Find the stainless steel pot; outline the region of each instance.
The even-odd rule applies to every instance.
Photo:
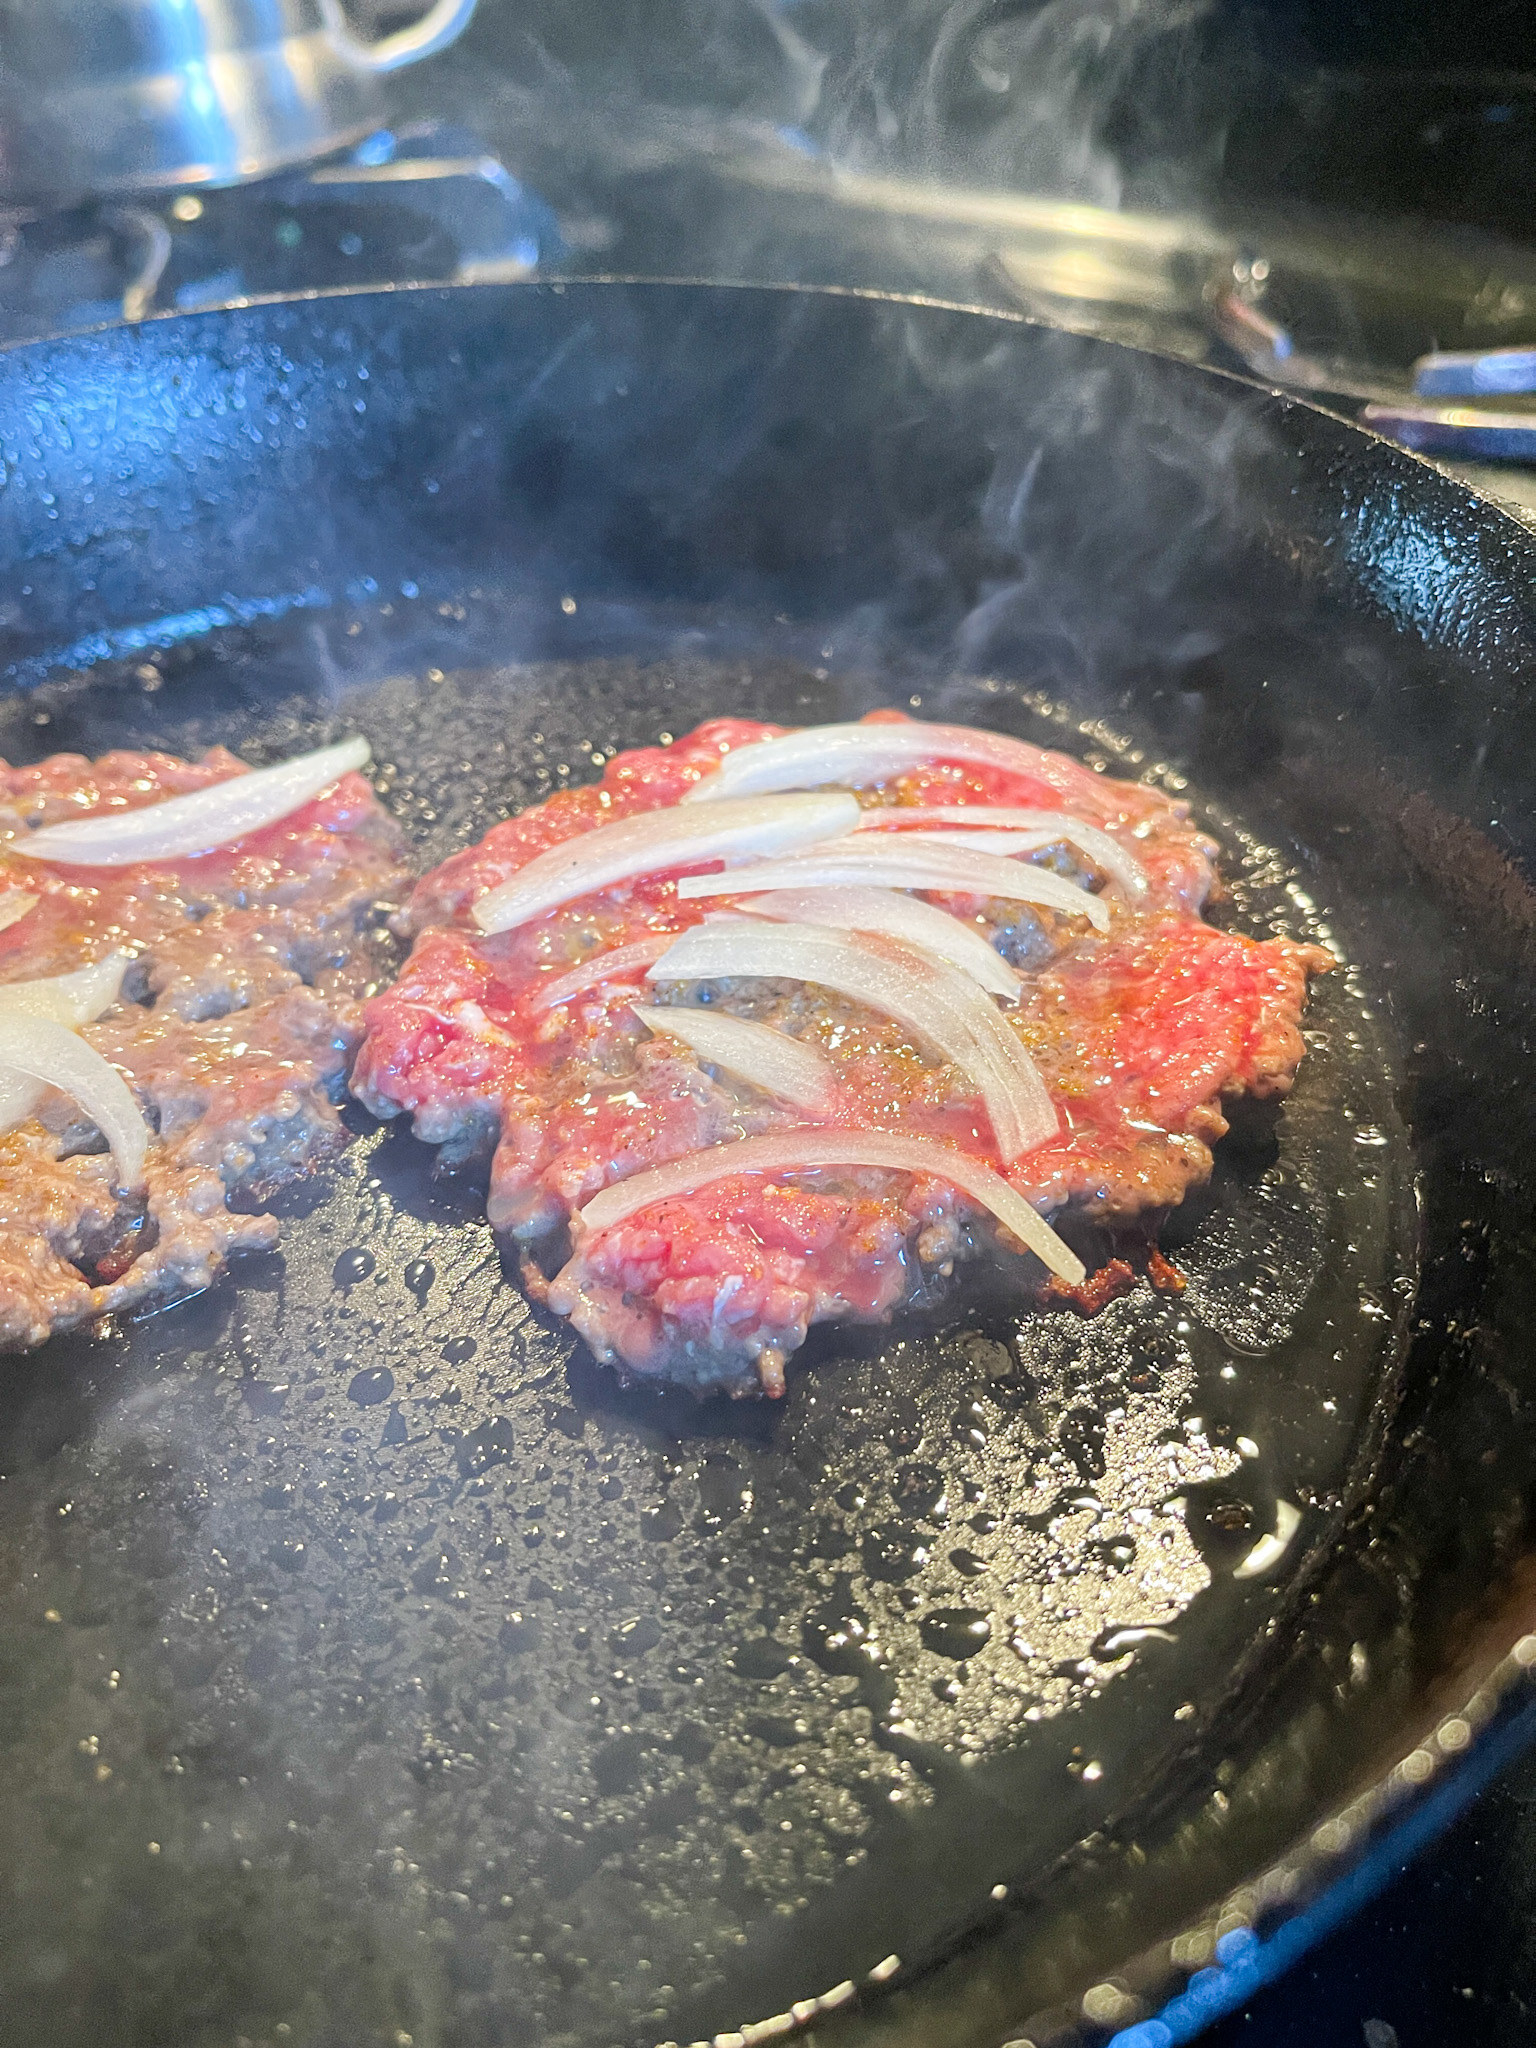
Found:
[[[350,26],[340,0],[0,0],[0,196],[16,202],[62,201],[90,194],[238,183],[316,156],[366,134],[382,117],[377,75],[433,54],[462,32],[476,0],[436,0],[414,25],[370,43]]]

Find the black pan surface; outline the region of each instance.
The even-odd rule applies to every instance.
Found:
[[[1155,1993],[1126,1962],[1225,1906],[1229,1933],[1293,1903],[1242,1885],[1420,1738],[1477,1625],[1507,1649],[1526,1528],[1528,891],[1517,862],[1531,814],[1519,686],[1532,581],[1525,537],[1430,471],[1324,417],[1210,377],[988,316],[827,296],[616,286],[472,290],[258,308],[0,358],[0,606],[14,691],[0,706],[0,753],[230,743],[254,760],[359,728],[424,863],[622,748],[733,709],[798,723],[891,703],[1020,732],[1179,788],[1222,842],[1237,926],[1326,937],[1347,964],[1318,986],[1303,1077],[1284,1111],[1241,1118],[1211,1187],[1165,1234],[1192,1284],[1176,1302],[1140,1293],[1087,1324],[1023,1315],[1004,1268],[966,1273],[945,1304],[894,1331],[816,1335],[776,1407],[623,1394],[504,1274],[473,1183],[435,1179],[424,1147],[357,1114],[347,1159],[287,1202],[284,1247],[198,1300],[12,1362],[0,1404],[0,1828],[8,1845],[0,2007],[18,2040],[648,2043],[733,2033],[988,2042],[1134,2021]]]

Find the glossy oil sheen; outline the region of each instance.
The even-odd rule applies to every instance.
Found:
[[[260,758],[358,728],[372,738],[382,791],[428,862],[605,756],[729,709],[803,723],[891,701],[1036,737],[1181,788],[1220,839],[1240,929],[1326,935],[1347,964],[1318,985],[1303,1077],[1281,1114],[1247,1115],[1165,1240],[1191,1280],[1176,1302],[1140,1292],[1089,1324],[1022,1315],[1006,1266],[964,1269],[947,1301],[893,1331],[816,1334],[778,1406],[729,1407],[623,1393],[502,1272],[473,1180],[435,1181],[424,1149],[363,1117],[342,1166],[289,1201],[283,1249],[195,1303],[13,1363],[0,1407],[0,1711],[8,1896],[0,2004],[18,2038],[660,2042],[730,2030],[855,1982],[817,2036],[998,2041],[1195,1914],[1322,1815],[1402,1731],[1523,1539],[1523,1052],[1529,897],[1506,846],[1526,772],[1513,674],[1529,636],[1524,538],[1406,459],[1237,387],[994,319],[787,295],[608,287],[359,300],[180,323],[0,362],[0,597],[18,694],[0,709],[0,752],[228,742]],[[1238,1576],[1285,1503],[1301,1520],[1264,1575]]]

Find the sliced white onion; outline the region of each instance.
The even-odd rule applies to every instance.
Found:
[[[884,950],[813,927],[749,919],[709,921],[685,933],[649,971],[649,980],[689,980],[740,977],[798,980],[824,986],[896,1019],[958,1068],[981,1093],[1003,1161],[1009,1162],[1057,1133],[1057,1112],[1023,1046],[974,982],[939,959],[902,946]]]
[[[1070,1285],[1081,1285],[1087,1275],[1083,1264],[1026,1199],[985,1164],[935,1141],[875,1132],[792,1131],[715,1146],[613,1184],[594,1197],[576,1216],[583,1236],[605,1232],[661,1200],[683,1196],[712,1181],[747,1173],[794,1174],[839,1167],[887,1169],[948,1183],[987,1210],[1034,1253],[1051,1272]]]
[[[716,1011],[676,1007],[637,1007],[634,1013],[652,1033],[670,1035],[689,1045],[706,1063],[718,1066],[794,1107],[817,1116],[829,1115],[838,1107],[839,1091],[832,1066],[817,1049],[768,1026]]]
[[[90,1117],[110,1145],[122,1187],[135,1188],[142,1182],[148,1135],[142,1115],[122,1075],[68,1026],[47,1017],[8,1012],[0,1016],[0,1074],[56,1088],[71,1097]]]
[[[0,984],[0,1030],[6,1014],[46,1019],[73,1028],[96,1020],[117,1001],[128,957],[116,952],[97,962],[62,976]],[[0,1131],[11,1129],[34,1113],[47,1091],[43,1084],[0,1066]]]
[[[0,892],[0,930],[8,928],[30,912],[40,900],[38,896],[14,887],[9,887]]]
[[[962,829],[941,832],[918,829],[901,835],[902,839],[929,844],[940,844],[999,854],[1005,857],[1016,857],[1060,842],[1060,835],[1001,829]]]
[[[961,726],[906,721],[891,723],[837,723],[812,727],[735,749],[723,758],[720,768],[694,786],[682,800],[689,803],[774,791],[876,783],[932,762],[957,762],[1022,775],[1080,800],[1103,803],[1099,778],[1080,764],[1006,735]]]
[[[29,858],[65,864],[116,867],[144,861],[183,858],[205,853],[286,817],[338,782],[345,773],[363,767],[371,756],[368,741],[358,737],[139,808],[92,815],[19,836],[6,849]]]
[[[880,933],[899,942],[919,946],[969,975],[983,990],[1014,1003],[1023,989],[1020,977],[1001,957],[978,928],[933,905],[895,890],[869,887],[786,890],[745,897],[739,907],[753,915],[839,930]]]
[[[113,953],[96,962],[61,976],[0,984],[0,1017],[10,1014],[44,1018],[73,1028],[96,1020],[117,1001],[128,960],[125,954]]]
[[[0,1066],[0,1133],[11,1130],[31,1117],[47,1092],[44,1085],[33,1081],[18,1073]]]
[[[504,883],[482,894],[471,909],[476,924],[487,934],[510,929],[556,907],[618,883],[716,859],[729,864],[810,845],[851,832],[858,823],[859,806],[853,795],[841,794],[755,798],[686,812],[673,805],[631,816],[580,835],[542,853]]]
[[[1148,886],[1146,874],[1138,861],[1107,831],[1064,813],[977,804],[968,806],[878,807],[861,812],[860,830],[953,828],[962,844],[979,844],[976,834],[1005,832],[1030,835],[1013,850],[1020,852],[1061,842],[1075,846],[1132,896],[1144,895]]]
[[[683,900],[779,889],[871,885],[885,888],[930,890],[1025,902],[1085,917],[1101,932],[1109,928],[1109,909],[1097,896],[1073,882],[1042,868],[963,847],[951,847],[919,834],[857,834],[854,841],[764,862],[733,874],[684,877],[677,886]]]
[[[676,934],[657,934],[598,954],[537,988],[532,1000],[532,1008],[537,1011],[547,1010],[568,1002],[592,989],[607,983],[638,979],[642,971],[662,955],[674,941]]]

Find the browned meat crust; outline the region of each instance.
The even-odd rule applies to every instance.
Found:
[[[19,1349],[112,1311],[189,1295],[208,1285],[234,1251],[271,1248],[279,1234],[274,1217],[231,1211],[229,1197],[259,1201],[341,1147],[346,1137],[336,1109],[361,1031],[361,1002],[379,982],[381,925],[406,879],[399,834],[362,778],[354,775],[292,817],[204,858],[113,869],[46,868],[8,852],[16,833],[81,810],[154,801],[240,772],[235,757],[217,749],[197,765],[162,756],[112,755],[95,764],[61,755],[30,769],[0,769],[0,885],[42,895],[36,908],[0,934],[0,982],[60,974],[118,949],[132,956],[121,1002],[81,1035],[125,1074],[153,1130],[144,1191],[132,1196],[114,1190],[111,1160],[71,1100],[51,1093],[33,1120],[0,1137],[0,1349]]]

